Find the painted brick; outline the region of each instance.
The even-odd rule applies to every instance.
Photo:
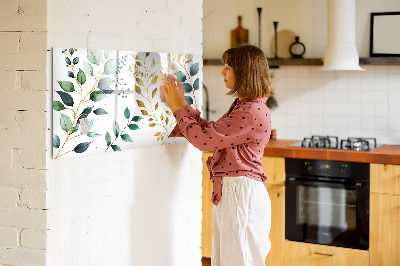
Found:
[[[9,168],[11,168],[11,154],[10,150],[1,149],[0,152],[0,169]]]
[[[0,187],[0,207],[5,207],[12,208],[17,206],[18,198],[18,190],[15,188],[4,187]]]
[[[46,131],[42,130],[43,131],[39,131],[8,129],[0,130],[0,138],[3,142],[2,148],[7,149],[13,149],[11,148],[20,149],[42,150],[46,149],[45,137],[46,139]]]
[[[45,231],[33,230],[23,229],[21,232],[21,245],[22,247],[38,249],[46,249],[46,236]]]
[[[0,226],[11,227],[26,228],[31,229],[46,230],[46,212],[41,210],[29,210],[22,208],[9,209],[5,208],[0,208]]]
[[[18,11],[18,1],[12,0],[2,0],[1,5],[0,14],[3,15],[9,13],[14,13]]]
[[[0,39],[2,40],[0,43],[0,54],[13,54],[18,53],[19,49],[18,50],[19,46],[20,34],[16,32],[0,32]]]
[[[27,110],[29,111],[5,110],[0,110],[0,129],[18,129],[41,130],[45,130],[47,125],[47,113],[43,111],[33,111]]]
[[[45,111],[46,107],[46,96],[45,92],[36,92],[32,91],[28,92],[11,90],[0,90],[0,98],[5,100],[1,100],[1,104],[0,108],[4,110],[26,110]]]
[[[6,248],[0,247],[0,253],[1,263],[7,265],[21,265],[38,266],[42,266],[46,264],[46,260],[45,253],[42,251],[30,250],[15,248],[17,249],[11,248]]]
[[[31,91],[46,91],[47,85],[47,76],[45,71],[22,71],[20,70],[15,72],[16,78],[16,89]]]
[[[9,89],[14,89],[16,84],[15,71],[2,71],[0,68],[0,79],[1,81],[0,86],[0,90]],[[1,99],[0,102],[1,103]],[[1,105],[0,106],[1,108]]]
[[[46,207],[46,191],[44,190],[38,190],[22,189],[20,193],[20,200],[19,202],[20,206],[29,207],[27,208],[34,209],[45,209]]]
[[[37,189],[46,189],[46,170],[28,169],[24,169],[0,169],[0,186],[7,186],[16,188]]]
[[[9,13],[1,14],[2,19],[0,21],[0,31],[46,31],[46,19],[42,18],[45,17],[45,14],[17,14],[17,12],[12,12],[14,13]]]
[[[39,14],[46,15],[47,9],[47,1],[45,0],[37,0],[33,1],[29,0],[20,0],[18,1],[20,4],[20,9],[23,10],[23,14]]]
[[[23,168],[36,169],[45,169],[46,167],[46,151],[44,150],[35,151],[29,150],[22,150],[21,155],[21,165]]]
[[[19,233],[18,229],[14,228],[10,228],[0,227],[0,246],[15,247],[19,246],[18,245]],[[1,264],[1,260],[0,262]]]
[[[46,71],[46,64],[47,36],[45,32],[21,32],[20,47],[19,53],[15,54],[0,54],[0,70],[37,70]],[[3,21],[3,18],[0,22]]]

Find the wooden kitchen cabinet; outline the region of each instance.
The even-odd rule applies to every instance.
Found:
[[[210,152],[204,152],[202,156],[203,166],[203,179],[202,184],[203,188],[202,197],[202,230],[201,241],[202,257],[211,258],[212,252],[212,207],[213,205],[211,201],[212,191],[212,183],[210,180],[210,175],[206,163],[208,157],[214,154]]]
[[[400,265],[400,183],[400,165],[378,164],[370,164],[371,170],[370,175],[371,183],[370,206],[370,266],[389,265]]]
[[[285,240],[284,246],[285,246],[284,250],[285,254],[284,265],[287,266],[355,266],[365,266],[369,265],[369,255],[368,251],[346,248],[314,244],[291,241]]]

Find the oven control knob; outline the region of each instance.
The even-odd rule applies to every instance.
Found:
[[[342,164],[340,171],[341,174],[344,174],[345,173],[347,168],[347,164]]]

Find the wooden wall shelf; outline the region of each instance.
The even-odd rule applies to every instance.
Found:
[[[277,59],[273,58],[269,58],[268,61],[271,68],[276,68],[280,66],[307,65],[323,65],[323,58],[279,58]],[[359,59],[360,65],[400,65],[400,57],[368,57]],[[219,65],[223,65],[220,59],[203,59],[203,65],[206,66]]]

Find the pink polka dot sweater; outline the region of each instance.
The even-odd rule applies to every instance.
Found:
[[[170,134],[170,137],[185,137],[195,147],[203,151],[214,151],[214,155],[208,158],[207,163],[213,185],[213,193],[211,201],[214,205],[218,205],[222,197],[221,181],[224,176],[245,176],[263,182],[265,181],[267,177],[264,172],[261,162],[263,155],[264,149],[269,140],[271,127],[271,120],[270,111],[265,103],[268,97],[263,98],[235,100],[228,111],[217,122],[209,122],[200,117],[200,111],[192,108],[190,105],[186,105],[185,109],[180,109],[174,112],[174,116],[178,123]]]

